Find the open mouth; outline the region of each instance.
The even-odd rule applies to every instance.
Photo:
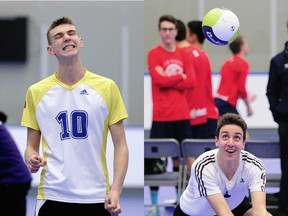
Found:
[[[232,149],[231,149],[227,149],[226,152],[230,154],[232,154],[236,151]]]

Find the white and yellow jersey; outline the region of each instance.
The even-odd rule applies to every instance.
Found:
[[[42,144],[43,156],[47,159],[47,164],[42,170],[37,199],[47,199],[66,202],[83,203],[95,203],[104,202],[106,194],[109,190],[109,185],[108,172],[106,164],[106,150],[108,127],[128,117],[126,110],[117,85],[110,79],[97,75],[86,70],[84,77],[77,83],[72,86],[68,86],[59,81],[54,74],[47,78],[31,86],[27,91],[25,105],[23,113],[21,125],[31,128],[35,130],[40,130],[42,134]]]

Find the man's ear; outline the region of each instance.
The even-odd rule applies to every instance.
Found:
[[[49,44],[47,47],[47,51],[50,55],[54,55],[55,54],[51,46]]]
[[[83,48],[84,47],[84,43],[82,37],[80,37],[80,47]]]
[[[244,150],[245,149],[246,141],[245,142],[244,140],[242,149]]]
[[[218,143],[219,140],[217,136],[215,136],[215,145],[217,148],[218,146],[219,148]]]

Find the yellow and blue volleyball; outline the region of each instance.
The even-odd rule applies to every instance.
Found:
[[[214,44],[221,46],[227,45],[231,43],[236,39],[239,34],[240,30],[240,25],[239,20],[235,13],[234,14],[231,10],[225,9],[215,8],[206,13],[202,22],[202,30],[205,36],[205,38]]]

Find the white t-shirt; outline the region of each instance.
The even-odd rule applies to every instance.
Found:
[[[47,161],[47,166],[44,166],[42,170],[37,199],[48,199],[58,201],[78,203],[97,203],[104,202],[105,197],[110,189],[106,158],[106,150],[108,130],[110,126],[128,117],[127,113],[118,88],[114,81],[92,73],[87,70],[84,77],[72,86],[68,86],[58,80],[54,74],[47,78],[29,87],[26,96],[26,100],[21,124],[32,129],[41,131],[42,137],[42,145],[43,155]]]
[[[206,196],[222,193],[231,210],[235,208],[241,203],[248,192],[248,188],[250,192],[257,191],[265,191],[265,187],[266,179],[264,166],[261,160],[247,151],[241,150],[240,163],[232,179],[229,181],[224,174],[218,164],[217,159],[218,149],[215,149],[208,151],[199,156],[193,164],[191,170],[191,176],[187,187],[180,198],[180,208],[185,214],[193,216],[209,216],[216,215]]]

